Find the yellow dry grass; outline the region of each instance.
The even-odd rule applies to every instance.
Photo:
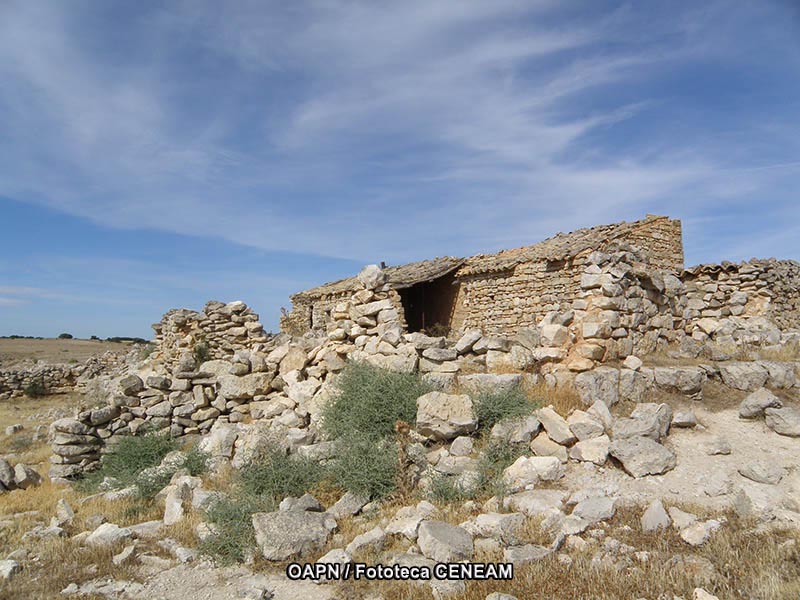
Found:
[[[643,598],[691,598],[695,587],[701,587],[723,599],[789,600],[797,598],[800,593],[800,537],[797,532],[753,534],[752,523],[741,521],[732,514],[725,515],[729,522],[703,546],[694,549],[682,541],[675,530],[670,530],[655,534],[643,534],[638,525],[639,512],[623,509],[603,528],[605,532],[596,542],[588,534],[582,537],[591,543],[586,550],[562,550],[561,556],[569,555],[570,563],[563,563],[556,554],[534,564],[515,568],[513,581],[467,582],[465,594],[458,596],[467,600],[483,600],[491,592],[502,592],[527,600],[613,600]],[[347,582],[339,586],[339,597],[348,600],[360,600],[378,595],[387,599],[421,600],[431,598],[430,586],[417,583],[387,582]],[[610,554],[607,561],[596,562],[593,558],[606,538],[613,538],[647,554]],[[547,545],[550,538],[542,533],[535,519],[529,519],[523,531],[523,542]],[[478,556],[479,560],[501,561],[502,556],[497,552]],[[706,561],[713,568],[708,573],[693,560]],[[381,561],[381,554],[362,558]]]
[[[553,388],[549,387],[541,381],[540,383],[525,386],[524,390],[529,399],[539,407],[552,405],[555,411],[561,415],[567,417],[573,410],[586,408],[574,387],[564,385]]]
[[[135,575],[126,567],[114,566],[111,557],[122,549],[122,544],[106,548],[85,547],[70,539],[72,535],[95,528],[99,517],[123,527],[151,520],[162,519],[164,509],[157,504],[133,498],[114,501],[84,496],[70,487],[56,485],[45,479],[41,486],[24,490],[15,490],[0,497],[0,558],[16,550],[25,548],[30,558],[24,561],[24,569],[7,585],[0,584],[0,597],[4,599],[50,599],[59,597],[60,591],[70,583],[80,583],[104,576],[131,580]],[[24,534],[38,525],[48,525],[55,512],[57,500],[64,498],[75,512],[72,524],[62,526],[69,537],[52,539],[24,539]],[[168,534],[180,535],[180,529]]]

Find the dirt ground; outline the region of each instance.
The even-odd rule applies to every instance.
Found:
[[[0,339],[0,368],[4,368],[26,359],[34,359],[50,363],[60,363],[83,362],[92,356],[101,355],[109,350],[117,352],[126,350],[132,346],[128,343],[123,343],[77,339],[68,340],[56,339]]]

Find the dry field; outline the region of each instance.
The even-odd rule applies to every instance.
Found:
[[[66,363],[83,362],[92,356],[101,355],[108,351],[120,352],[126,350],[132,346],[128,343],[124,343],[77,339],[68,340],[56,339],[0,339],[0,369],[26,359],[35,359],[39,361],[51,363]]]

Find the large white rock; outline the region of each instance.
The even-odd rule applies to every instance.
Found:
[[[592,524],[612,519],[616,512],[616,499],[604,496],[597,496],[580,501],[573,510],[572,515],[580,518]]]
[[[706,371],[700,367],[694,366],[677,366],[673,367],[657,367],[653,370],[654,374],[655,382],[659,387],[680,392],[687,395],[692,395],[700,393],[707,378]]]
[[[580,441],[598,437],[604,434],[604,425],[589,413],[579,410],[574,410],[567,420],[569,428]]]
[[[267,394],[270,390],[270,385],[272,381],[272,375],[268,373],[253,373],[241,376],[226,374],[221,375],[217,378],[218,386],[218,395],[230,400],[233,399],[246,399],[261,395]]]
[[[506,419],[494,425],[490,434],[491,438],[499,439],[512,444],[530,443],[533,438],[539,430],[541,426],[540,421],[534,416],[522,417]]]
[[[385,284],[387,279],[386,273],[376,264],[369,264],[362,269],[357,276],[360,283],[368,290],[373,290],[378,288]]]
[[[746,391],[752,391],[763,387],[766,383],[770,373],[760,364],[753,362],[740,362],[738,363],[723,363],[719,366],[722,379],[724,384],[735,389]]]
[[[782,408],[767,408],[765,411],[765,421],[767,426],[778,434],[790,437],[800,437],[800,410],[792,407],[786,407]]]
[[[562,325],[554,324],[548,324],[541,327],[540,334],[540,342],[542,346],[549,347],[561,347],[569,341],[569,332],[568,328]]]
[[[411,540],[417,540],[419,525],[425,520],[435,515],[437,511],[436,507],[426,501],[421,501],[415,506],[408,506],[400,508],[395,514],[385,529],[387,534],[402,535]]]
[[[132,537],[132,531],[127,528],[122,528],[115,524],[111,523],[103,523],[87,536],[83,543],[92,546],[109,546],[128,539]]]
[[[625,471],[636,478],[664,473],[674,468],[677,463],[675,454],[664,446],[646,437],[635,437],[624,439],[616,439],[611,443],[609,451],[612,456],[620,461]]]
[[[335,519],[327,513],[303,511],[280,511],[269,513],[259,513],[252,515],[252,521],[258,546],[265,559],[281,561],[319,549],[323,547],[331,533],[337,526]]]
[[[434,391],[426,394],[417,399],[417,430],[428,438],[439,441],[454,439],[456,437],[474,432],[477,428],[478,421],[474,411],[472,399],[467,395],[446,394],[442,392]]]
[[[218,457],[231,458],[233,455],[235,443],[239,435],[239,427],[219,421],[216,421],[208,435],[203,436],[198,445],[198,449],[213,457]]]
[[[743,418],[758,418],[762,416],[767,408],[781,408],[783,405],[779,398],[766,388],[760,388],[747,396],[741,403],[739,407],[739,416]]]
[[[590,462],[599,466],[605,464],[608,456],[610,445],[610,438],[606,435],[602,435],[598,437],[578,442],[570,449],[569,457],[575,460],[583,462]]]
[[[561,478],[565,475],[565,470],[561,462],[557,457],[549,456],[539,456],[529,457],[521,456],[503,472],[503,480],[508,486],[511,492],[515,492],[540,481],[553,481]]]
[[[583,403],[590,407],[595,401],[600,400],[610,407],[616,404],[619,399],[620,371],[611,367],[600,367],[593,370],[580,373],[575,377],[575,386]]]
[[[567,446],[572,444],[578,439],[571,430],[566,420],[557,413],[550,407],[544,407],[538,411],[537,416],[548,435],[552,440],[559,444]]]
[[[524,514],[527,516],[538,516],[556,511],[560,511],[567,494],[567,493],[561,490],[549,489],[535,489],[521,492],[508,496],[504,502],[504,507]]]
[[[671,520],[660,499],[656,499],[652,501],[643,514],[640,520],[642,531],[646,533],[651,533],[661,529],[668,529],[671,523]]]
[[[474,550],[472,536],[463,528],[440,521],[424,521],[419,526],[417,543],[424,556],[441,563],[468,560],[472,557]]]

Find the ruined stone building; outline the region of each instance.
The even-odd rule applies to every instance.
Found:
[[[581,277],[587,264],[587,257],[594,251],[629,245],[639,248],[655,269],[676,272],[682,271],[684,262],[680,221],[661,216],[649,215],[643,220],[605,225],[559,234],[534,245],[466,258],[446,257],[385,268],[388,291],[401,322],[409,332],[455,333],[475,328],[491,334],[510,335],[522,328],[535,326],[548,312],[569,309],[581,293]],[[281,330],[295,334],[313,331],[324,333],[332,323],[331,313],[335,306],[363,287],[355,276],[306,290],[292,296],[293,309],[281,318]]]

